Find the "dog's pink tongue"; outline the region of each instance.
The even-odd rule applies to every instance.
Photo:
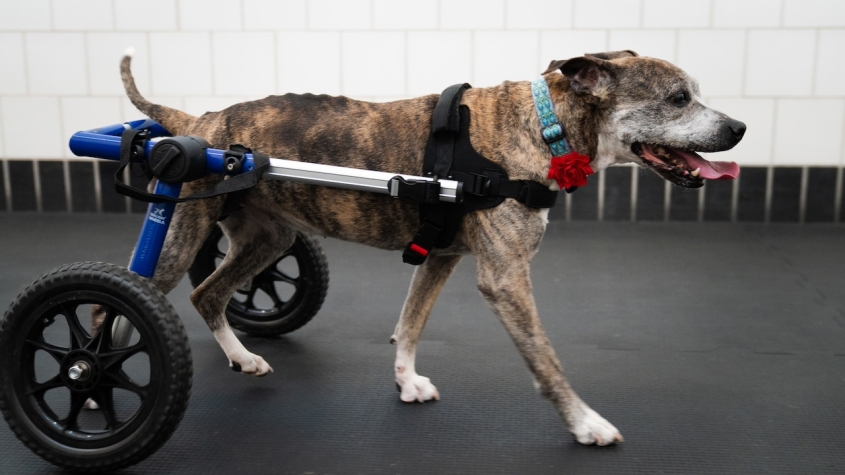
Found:
[[[715,180],[727,180],[737,178],[739,174],[739,167],[735,162],[717,161],[712,162],[705,159],[696,153],[675,149],[672,150],[680,154],[686,161],[692,170],[700,167],[700,177],[704,179]]]

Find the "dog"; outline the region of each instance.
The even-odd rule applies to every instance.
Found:
[[[693,152],[727,151],[741,140],[746,125],[702,104],[698,82],[673,64],[627,51],[592,54],[552,63],[544,74],[555,109],[573,149],[589,157],[592,170],[597,171],[616,164],[631,163],[648,168],[679,187],[701,187],[704,179],[729,177],[736,165],[707,161]],[[533,209],[508,198],[499,206],[465,214],[454,242],[446,249],[435,249],[416,270],[391,342],[396,345],[395,376],[402,402],[439,400],[437,387],[415,370],[415,353],[420,335],[440,290],[464,254],[476,256],[478,289],[506,328],[528,366],[542,395],[550,400],[580,444],[610,445],[623,440],[619,431],[578,397],[565,378],[561,365],[541,325],[532,294],[529,266],[546,229],[548,209]],[[137,89],[130,69],[131,54],[121,60],[121,77],[130,101],[141,111],[175,135],[200,135],[216,149],[239,143],[274,157],[409,175],[421,175],[425,145],[431,129],[431,118],[438,94],[386,103],[368,103],[343,97],[286,94],[243,103],[198,117],[145,100]],[[241,208],[220,222],[231,246],[219,267],[191,293],[191,300],[227,356],[231,368],[259,377],[274,371],[263,358],[246,350],[229,326],[223,310],[237,288],[282,255],[293,243],[297,232],[317,234],[391,250],[403,250],[420,225],[419,204],[383,195],[265,179],[248,192]],[[551,152],[543,139],[529,81],[466,90],[460,102],[471,110],[470,139],[477,152],[503,167],[511,179],[537,181],[557,190],[557,183],[549,178]],[[224,197],[178,203],[152,282],[166,294],[177,285],[220,216]],[[183,197],[211,187],[222,177],[210,176],[183,185]]]

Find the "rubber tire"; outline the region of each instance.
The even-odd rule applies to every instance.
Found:
[[[255,336],[271,337],[293,332],[308,323],[319,311],[325,299],[329,284],[329,272],[327,260],[318,240],[311,236],[299,233],[291,249],[299,264],[299,274],[304,283],[303,295],[297,305],[276,314],[278,318],[267,321],[258,321],[233,306],[232,301],[227,305],[225,313],[231,327]],[[218,249],[218,242],[223,236],[223,230],[216,225],[195,258],[187,274],[194,289],[217,269],[213,252]],[[278,260],[268,266],[268,269],[276,265]]]
[[[178,426],[187,407],[192,385],[192,359],[186,332],[174,309],[164,295],[148,280],[124,268],[112,264],[95,262],[81,262],[58,267],[42,275],[19,294],[0,321],[0,410],[14,433],[28,448],[50,463],[69,470],[100,471],[112,471],[139,463],[154,453],[169,439]],[[113,452],[93,456],[67,451],[62,451],[49,445],[36,435],[37,431],[25,417],[18,401],[9,369],[15,362],[9,360],[13,339],[21,337],[17,333],[19,324],[30,311],[53,296],[69,291],[88,289],[120,295],[139,311],[141,315],[149,319],[159,346],[170,350],[162,357],[165,369],[156,402],[145,424],[128,437],[135,439]]]

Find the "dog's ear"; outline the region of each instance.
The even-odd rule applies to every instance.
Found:
[[[596,53],[589,53],[584,55],[587,57],[591,57],[600,59],[605,60],[611,60],[619,58],[628,57],[638,57],[639,55],[635,52],[631,50],[622,50],[624,51],[619,51]]]
[[[552,61],[547,69],[543,74],[559,69],[564,76],[569,79],[570,87],[577,93],[596,93],[600,87],[606,85],[609,81],[611,77],[611,66],[609,62],[605,60],[587,56],[563,60],[556,60]]]

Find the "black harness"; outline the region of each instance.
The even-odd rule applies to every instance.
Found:
[[[465,83],[452,86],[443,91],[435,107],[432,118],[432,130],[426,145],[423,169],[424,176],[454,180],[463,182],[463,201],[452,203],[421,199],[420,210],[421,227],[403,253],[403,262],[418,266],[424,262],[431,249],[448,247],[453,241],[463,216],[469,212],[498,206],[507,198],[512,198],[531,208],[550,208],[554,206],[558,193],[549,189],[547,185],[527,180],[510,180],[505,170],[499,165],[485,158],[472,147],[469,136],[470,112],[468,107],[460,105],[461,95],[471,86]]]

